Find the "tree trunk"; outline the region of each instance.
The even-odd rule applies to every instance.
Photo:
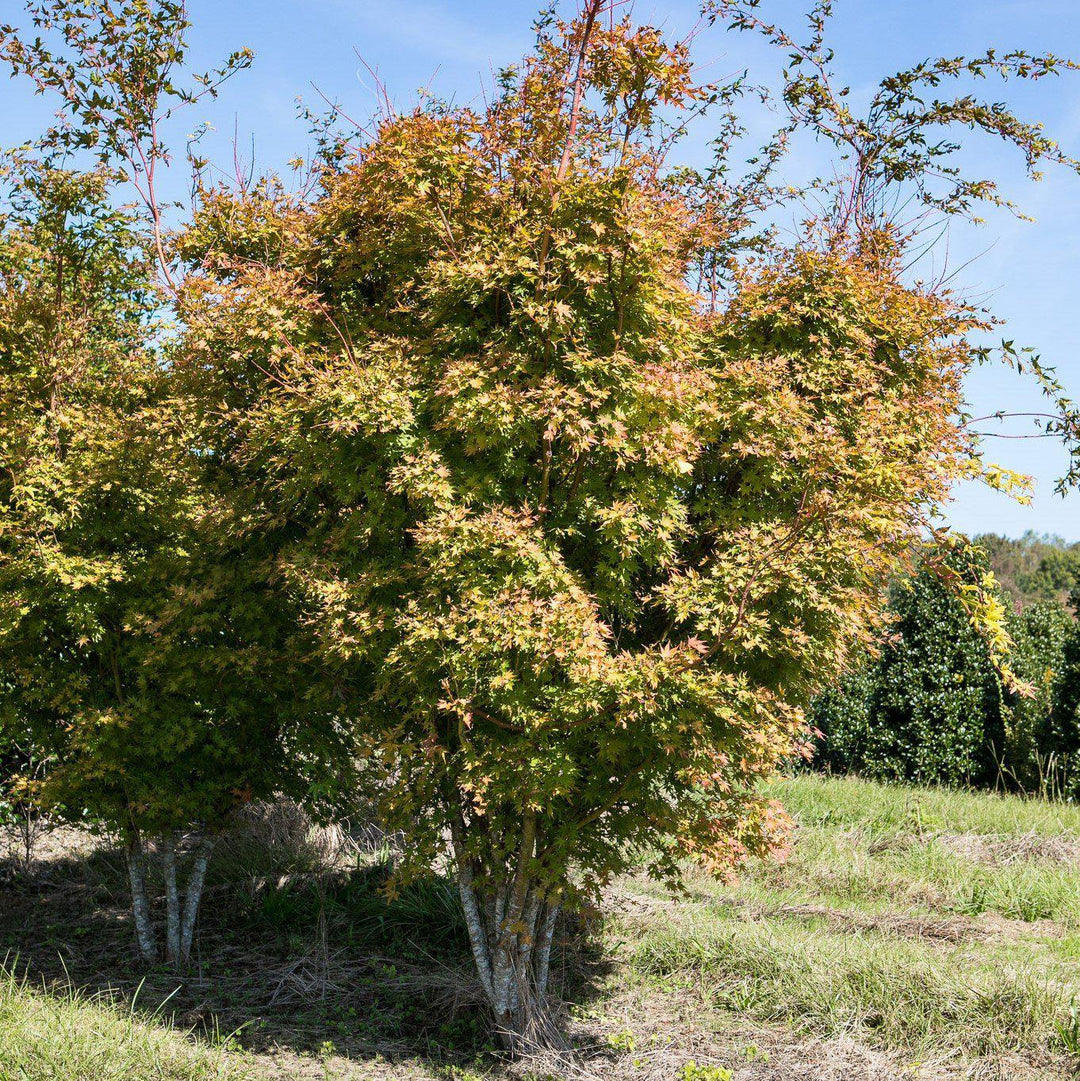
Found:
[[[151,919],[146,883],[146,861],[140,835],[136,832],[132,832],[129,837],[127,849],[129,877],[132,897],[132,908],[138,945],[143,959],[149,963],[154,963],[157,959],[157,949]]]
[[[165,884],[167,917],[166,942],[166,959],[172,966],[179,967],[181,960],[181,915],[176,863],[177,851],[177,839],[175,835],[162,838],[164,880]]]
[[[536,893],[528,900],[524,909],[515,921],[505,920],[502,926],[491,930],[492,944],[493,993],[490,999],[498,1036],[506,1049],[515,1054],[537,1051],[565,1051],[569,1047],[553,1015],[547,991],[550,968],[550,953],[558,905],[546,902]]]
[[[189,958],[210,855],[213,847],[213,838],[202,837],[196,847],[187,882],[185,901],[181,930],[180,953],[181,964],[187,964]]]
[[[551,949],[560,908],[559,903],[552,903],[548,905],[541,923],[536,945],[536,957],[535,964],[537,993],[542,997],[546,997],[549,982]]]
[[[493,1001],[494,997],[488,931],[482,916],[477,892],[474,886],[472,868],[468,861],[462,860],[459,865],[457,878],[462,905],[478,976],[482,987],[489,1001]]]
[[[559,907],[554,898],[546,897],[532,877],[536,836],[536,822],[525,821],[515,870],[511,880],[482,894],[476,883],[473,862],[465,856],[461,823],[452,830],[457,861],[457,880],[478,978],[492,1012],[497,1036],[505,1049],[515,1055],[538,1050],[566,1051],[567,1043],[554,1020],[547,995],[552,939]]]

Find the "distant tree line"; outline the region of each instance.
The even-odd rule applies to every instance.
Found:
[[[879,647],[837,687],[820,696],[810,710],[817,737],[816,762],[819,768],[927,783],[967,784],[1074,798],[1080,790],[1080,545],[1031,534],[1017,540],[989,534],[976,538],[977,547],[941,553],[929,550],[917,571],[891,587],[885,636]],[[1004,624],[1008,639],[1003,665],[971,624],[951,577],[969,585],[987,581],[989,573],[1006,612]]]
[[[975,537],[976,543],[985,551],[989,564],[1002,593],[1017,611],[1040,601],[1053,601],[1064,605],[1080,586],[1080,541],[1069,543],[1059,537],[1029,531],[1019,538],[1009,538],[991,532]]]

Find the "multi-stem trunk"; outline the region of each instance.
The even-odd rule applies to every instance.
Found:
[[[177,839],[175,835],[162,838],[161,846],[166,898],[166,960],[176,968],[181,964],[180,947],[181,938],[180,923],[180,898],[177,880]]]
[[[491,1008],[498,1037],[513,1054],[542,1049],[564,1049],[564,1040],[553,1018],[547,994],[553,936],[560,905],[556,896],[541,886],[536,875],[535,852],[537,838],[535,817],[525,818],[515,865],[493,886],[489,874],[481,886],[478,882],[475,863],[466,850],[463,824],[454,829],[458,885],[479,980]]]
[[[194,940],[194,934],[206,877],[209,859],[213,846],[213,838],[200,836],[191,853],[185,890],[181,892],[179,882],[180,846],[178,836],[172,833],[159,839],[166,901],[166,959],[175,968],[180,969],[188,963]],[[145,962],[154,963],[159,957],[151,914],[147,883],[148,863],[140,834],[133,829],[129,836],[128,849],[129,878],[131,885],[133,913],[140,952]]]
[[[174,967],[180,968],[188,964],[213,841],[209,836],[199,836],[191,852],[186,884],[182,904],[177,879],[178,844],[176,838],[166,839],[164,852],[167,910],[167,958]]]

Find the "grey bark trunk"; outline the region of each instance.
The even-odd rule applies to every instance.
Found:
[[[204,837],[199,842],[195,851],[187,882],[184,908],[181,928],[180,949],[180,963],[186,964],[189,959],[210,856],[213,848],[213,839]]]
[[[537,1050],[564,1052],[569,1049],[546,1000],[552,938],[558,909],[554,895],[542,891],[537,880],[537,862],[540,845],[537,815],[524,816],[516,858],[493,873],[489,867],[478,885],[474,861],[465,844],[466,830],[464,816],[458,812],[451,821],[451,833],[456,861],[457,882],[477,973],[494,1018],[497,1036],[507,1050],[514,1054]]]
[[[550,1015],[546,994],[549,977],[551,948],[558,906],[546,904],[539,895],[532,895],[513,919],[514,905],[507,897],[510,887],[505,887],[491,904],[491,898],[481,899],[475,887],[471,868],[458,865],[458,885],[474,959],[481,986],[492,1011],[499,1039],[514,1054],[536,1049],[565,1050],[565,1044]],[[491,923],[495,912],[505,915],[498,923]]]
[[[459,860],[457,880],[472,951],[481,985],[490,1002],[494,1000],[493,978],[488,937],[484,924],[476,891],[473,884],[473,871],[467,860]]]
[[[531,1053],[536,1051],[566,1053],[569,1046],[552,1010],[548,989],[553,936],[559,905],[538,899],[529,904],[509,935],[504,927],[502,940],[493,952],[493,968],[504,973],[504,979],[494,981],[495,995],[491,1001],[500,1040],[512,1054]]]
[[[180,899],[177,878],[176,855],[177,844],[176,836],[162,838],[164,880],[165,884],[167,917],[166,942],[166,956],[169,963],[175,967],[181,964],[181,922]]]
[[[560,908],[557,903],[551,903],[547,908],[540,926],[536,947],[536,959],[535,964],[537,993],[542,997],[546,996],[549,982],[550,966],[550,958],[555,928]]]
[[[138,946],[143,959],[149,963],[154,963],[157,959],[157,948],[150,915],[150,909],[146,885],[146,861],[140,837],[136,833],[129,839],[127,852],[129,876],[132,898],[132,908]]]

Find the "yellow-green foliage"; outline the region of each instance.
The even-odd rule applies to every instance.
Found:
[[[4,175],[12,210],[0,221],[0,440],[6,465],[0,485],[0,664],[4,672],[3,716],[57,763],[41,787],[44,801],[117,828],[151,831],[219,820],[247,795],[279,785],[283,776],[273,746],[280,712],[266,660],[273,624],[244,571],[256,558],[250,547],[245,561],[205,527],[210,515],[169,415],[167,377],[153,339],[163,331],[155,316],[147,233],[137,217],[111,207],[108,172],[74,173],[33,161],[16,159]]]
[[[318,637],[327,666],[344,689],[361,751],[379,778],[384,814],[412,834],[406,867],[424,867],[456,832],[459,858],[494,886],[514,878],[520,853],[540,895],[569,894],[571,860],[589,891],[624,862],[627,849],[650,846],[658,875],[676,875],[676,856],[689,851],[719,870],[778,842],[777,816],[752,788],[790,749],[802,726],[798,705],[812,687],[838,670],[872,621],[881,587],[970,453],[955,419],[974,314],[951,298],[901,282],[901,240],[884,230],[862,245],[822,235],[734,270],[729,300],[706,314],[686,277],[725,230],[667,182],[649,110],[635,112],[626,152],[610,157],[621,118],[582,111],[571,138],[559,72],[574,69],[581,24],[546,38],[488,111],[424,108],[384,122],[356,159],[327,172],[322,193],[306,205],[265,186],[248,193],[210,193],[183,247],[202,267],[181,297],[187,329],[174,364],[238,498],[235,511],[280,535],[279,573]],[[652,34],[625,25],[599,35],[582,74],[592,92],[618,101],[616,72]],[[646,92],[688,108],[695,99],[682,46],[650,49]],[[254,259],[251,234],[275,239]]]

